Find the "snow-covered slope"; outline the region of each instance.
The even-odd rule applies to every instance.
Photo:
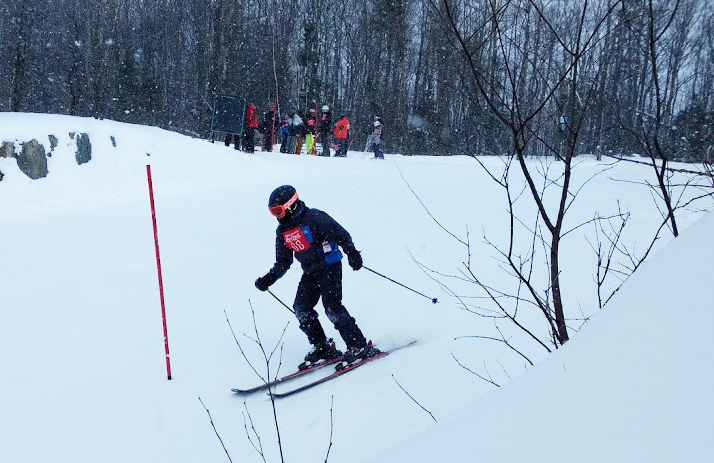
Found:
[[[714,382],[714,343],[711,329],[714,324],[714,293],[711,287],[711,264],[714,260],[714,248],[711,244],[714,216],[710,213],[663,250],[630,279],[611,305],[597,315],[570,343],[528,372],[504,387],[470,403],[374,459],[379,462],[485,461],[489,462],[546,461],[557,459],[581,462],[645,461],[650,462],[704,462],[714,457],[714,397],[711,393]]]
[[[384,348],[417,338],[419,344],[329,383],[275,404],[285,462],[325,461],[345,463],[372,461],[549,461],[564,455],[575,461],[665,461],[706,461],[712,454],[712,387],[712,311],[710,281],[712,218],[710,213],[668,245],[661,239],[662,250],[630,280],[605,310],[598,312],[592,278],[595,257],[583,237],[574,232],[563,245],[564,286],[569,306],[592,317],[564,348],[550,356],[523,342],[518,344],[537,365],[526,369],[522,358],[501,345],[462,337],[494,334],[493,322],[462,311],[435,279],[469,296],[470,286],[421,269],[415,260],[440,273],[456,274],[468,251],[440,227],[470,241],[474,269],[487,274],[492,285],[507,284],[481,235],[496,243],[508,233],[503,194],[471,158],[387,156],[386,162],[371,160],[368,153],[351,152],[347,159],[262,153],[249,155],[158,129],[90,119],[45,115],[0,113],[0,141],[59,138],[44,179],[31,181],[18,170],[14,159],[0,158],[0,229],[3,237],[0,256],[0,462],[171,462],[226,461],[263,462],[258,446],[269,462],[281,461],[271,401],[263,393],[241,399],[229,390],[261,381],[240,353],[227,322],[258,373],[266,374],[256,336],[269,352],[277,345],[270,373],[291,371],[309,348],[291,313],[252,283],[273,265],[274,221],[265,208],[271,189],[287,182],[295,186],[308,205],[327,211],[350,231],[368,266],[441,302],[436,304],[371,273],[344,271],[344,302],[368,337]],[[621,164],[588,182],[570,213],[571,226],[621,207],[634,212],[627,241],[644,247],[660,219],[647,189],[612,178],[643,180],[651,173],[646,167]],[[152,165],[173,377],[167,382],[152,226],[145,165]],[[90,134],[93,161],[77,166],[70,132]],[[290,306],[300,273],[296,265],[272,290]],[[603,165],[585,157],[574,181],[587,182]],[[680,226],[685,228],[704,215],[701,211],[680,211]],[[454,359],[501,385],[496,388],[460,367]],[[483,162],[497,169],[501,160],[486,157]],[[215,429],[198,397],[209,410]]]

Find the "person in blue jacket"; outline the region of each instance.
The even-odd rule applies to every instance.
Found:
[[[280,152],[283,153],[288,153],[288,149],[289,127],[289,121],[290,119],[288,115],[285,115],[280,130],[281,143]]]
[[[325,212],[309,208],[299,199],[296,189],[289,185],[283,185],[272,192],[269,199],[269,211],[279,222],[276,232],[276,262],[267,274],[257,279],[255,285],[260,291],[265,291],[288,271],[295,257],[301,265],[303,274],[298,286],[293,307],[301,329],[307,336],[313,347],[299,367],[304,368],[316,363],[342,357],[339,368],[380,353],[365,337],[353,318],[342,304],[342,268],[340,246],[345,253],[350,267],[356,271],[362,267],[362,259],[349,234],[342,226]],[[321,298],[327,316],[346,344],[347,349],[344,355],[328,340],[314,308]]]

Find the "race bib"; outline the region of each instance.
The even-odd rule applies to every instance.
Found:
[[[283,235],[286,246],[295,252],[300,252],[310,248],[311,247],[310,242],[304,232],[302,228],[298,226],[296,228],[283,232]]]

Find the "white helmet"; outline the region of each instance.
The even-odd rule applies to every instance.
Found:
[[[322,106],[322,112],[327,112],[329,111],[329,107],[327,105],[323,105],[325,106]]]

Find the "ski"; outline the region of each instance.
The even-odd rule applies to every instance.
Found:
[[[386,356],[396,351],[410,347],[418,342],[415,340],[408,343],[389,350],[383,351],[376,355],[355,363],[349,365],[342,369],[336,371],[331,374],[304,385],[285,392],[271,394],[275,398],[284,398],[311,388],[347,373],[361,366]]]
[[[248,389],[233,388],[231,391],[237,394],[249,394],[270,388],[272,386],[286,382],[306,374],[320,369],[329,365],[333,365],[339,361],[342,357],[337,357],[337,358],[318,363],[304,369],[302,369],[277,379]]]

